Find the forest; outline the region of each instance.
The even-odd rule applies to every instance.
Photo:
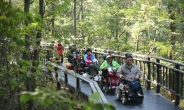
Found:
[[[183,63],[184,57],[184,0],[23,0],[0,0],[0,60],[1,58],[0,67],[0,108],[3,110],[23,110],[27,109],[31,110],[38,109],[49,110],[63,108],[64,110],[73,109],[72,107],[82,103],[66,91],[59,92],[55,90],[51,83],[47,84],[43,78],[46,75],[41,72],[39,57],[45,56],[41,48],[41,43],[51,43],[49,42],[60,40],[65,47],[67,47],[74,43],[77,44],[78,48],[88,47],[115,50],[125,52],[132,52],[154,56],[158,56]],[[20,95],[27,92],[28,92],[32,95],[22,96]],[[85,105],[87,109],[93,104]],[[33,59],[31,55],[32,51],[34,54]],[[72,106],[63,106],[67,104]]]

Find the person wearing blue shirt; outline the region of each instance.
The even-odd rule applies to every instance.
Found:
[[[89,71],[96,71],[97,75],[98,74],[98,70],[99,66],[98,65],[98,61],[95,56],[96,55],[92,54],[92,49],[88,48],[86,51],[86,54],[84,56],[84,61],[86,66],[85,69],[86,72]],[[94,76],[96,74],[93,74],[93,72],[92,73],[90,72],[90,75]]]
[[[97,59],[96,59],[94,54],[92,54],[92,49],[88,48],[86,51],[86,54],[84,56],[84,60],[87,67],[91,62],[98,62]]]

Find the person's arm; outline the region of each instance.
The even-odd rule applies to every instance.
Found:
[[[100,67],[100,70],[104,69],[105,65],[106,65],[106,61],[104,61]]]
[[[86,61],[86,53],[84,56],[84,61]]]
[[[142,75],[142,74],[139,68],[136,66],[137,71],[136,75],[134,79],[139,79]]]
[[[92,60],[96,59],[94,54],[92,54],[91,58]]]
[[[113,61],[113,68],[115,69],[117,69],[121,66],[115,61]]]
[[[87,56],[89,55],[85,54],[84,56],[84,60],[86,63],[87,60]]]
[[[123,65],[122,65],[118,68],[117,73],[116,75],[121,78],[122,76],[123,78],[123,73],[122,75],[123,71]]]

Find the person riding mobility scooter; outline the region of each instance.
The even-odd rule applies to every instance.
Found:
[[[92,53],[92,49],[88,48],[85,53],[84,57],[85,67],[84,66],[85,73],[82,75],[85,77],[91,78],[90,79],[95,77],[98,73],[99,68],[98,61],[95,57],[94,53],[93,55]]]
[[[68,58],[68,62],[71,63],[66,65],[67,69],[72,70],[73,70],[77,73],[82,74],[84,71],[84,67],[85,65],[83,61],[82,57],[79,52],[76,48],[76,46],[74,43],[69,49],[68,54],[67,52],[66,57]]]
[[[131,55],[126,55],[125,58],[125,63],[119,67],[119,69],[117,71],[117,76],[121,78],[121,80],[120,85],[116,88],[115,92],[116,100],[121,100],[123,104],[127,104],[129,100],[130,101],[136,101],[142,103],[144,99],[144,97],[141,85],[139,79],[141,76],[141,72],[139,68],[131,62],[133,62],[133,59]]]
[[[101,89],[105,91],[107,93],[111,91],[115,90],[115,88],[119,85],[120,81],[119,77],[116,76],[116,72],[120,65],[115,61],[114,62],[113,57],[112,55],[108,55],[107,54],[106,59],[102,64],[100,67],[100,70],[102,70],[102,74],[100,82],[99,81],[100,85],[99,83]]]

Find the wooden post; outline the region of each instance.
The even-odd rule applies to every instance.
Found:
[[[174,84],[175,88],[175,92],[176,94],[179,93],[179,80],[180,76],[178,71],[175,71],[174,75],[175,73],[175,86]],[[178,106],[179,105],[180,97],[176,95],[175,96],[175,106]],[[176,64],[175,67],[177,69],[181,68],[180,67],[180,66]]]
[[[148,56],[148,58],[147,61],[148,59],[147,66],[147,70],[148,68],[147,73],[147,79],[148,81],[149,80],[148,82],[147,80],[147,86],[147,90],[150,90],[150,73],[151,72],[150,69],[150,58]]]
[[[157,68],[156,79],[157,83],[156,88],[156,93],[160,93],[160,85],[157,84],[160,83],[160,65],[157,64]],[[157,61],[155,62],[160,63],[160,60],[158,59],[155,60]]]

